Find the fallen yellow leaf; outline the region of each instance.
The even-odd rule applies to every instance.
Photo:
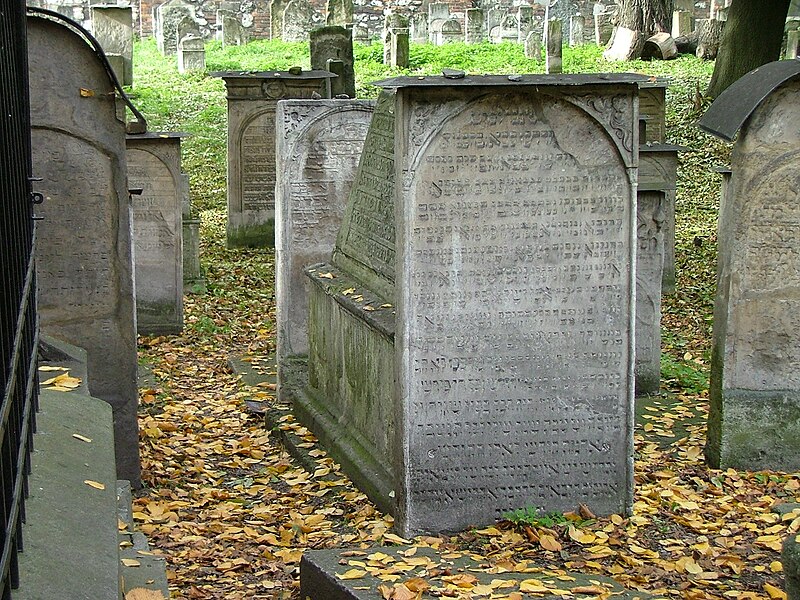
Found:
[[[89,486],[96,489],[101,490],[105,490],[105,485],[99,482],[91,480],[84,480],[84,483]]]
[[[367,573],[367,571],[361,569],[357,569],[353,568],[341,574],[336,573],[336,577],[341,580],[351,580],[363,578]]]

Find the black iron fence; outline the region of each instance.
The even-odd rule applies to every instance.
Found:
[[[19,586],[17,554],[22,548],[21,528],[23,520],[38,388],[36,365],[38,334],[35,304],[35,277],[33,265],[34,228],[33,221],[34,197],[31,192],[30,127],[24,2],[18,0],[0,0],[0,388],[3,394],[0,409],[0,559],[0,599],[11,599],[11,590]]]

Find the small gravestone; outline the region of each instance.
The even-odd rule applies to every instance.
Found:
[[[329,259],[340,227],[345,204],[353,182],[374,106],[373,101],[328,100],[322,101],[285,100],[278,103],[276,121],[279,127],[276,146],[278,157],[276,191],[276,274],[279,394],[284,371],[291,357],[308,354],[308,339],[307,328],[308,306],[303,267]]]
[[[314,28],[316,12],[312,4],[307,0],[290,0],[285,9],[283,15],[283,25],[281,39],[285,42],[303,42],[308,40],[310,31]]]
[[[533,29],[535,25],[534,10],[533,6],[523,5],[518,7],[517,12],[518,38],[518,43],[524,43],[528,35]]]
[[[358,24],[354,24],[353,29],[353,38],[354,42],[356,42],[367,45],[370,43],[370,32],[367,26]]]
[[[182,242],[183,220],[184,183],[180,165],[181,153],[180,141],[184,134],[166,133],[154,133],[127,136],[128,183],[131,189],[137,188],[143,191],[132,196],[137,320],[137,333],[142,334],[169,334],[181,332],[183,325],[183,247]]]
[[[439,35],[439,44],[443,44],[463,41],[464,37],[460,21],[454,18],[450,18],[442,22],[442,23]]]
[[[796,29],[787,32],[786,37],[787,41],[786,44],[785,59],[790,60],[800,58],[800,30]]]
[[[444,2],[438,2],[428,4],[428,19],[429,23],[436,20],[445,20],[450,18],[450,5]]]
[[[484,10],[479,8],[470,8],[465,11],[465,42],[469,44],[484,42],[486,38],[486,31],[485,27],[486,21]]]
[[[94,37],[98,40],[118,79],[122,85],[129,86],[133,84],[133,24],[131,7],[104,5],[92,5],[91,10],[92,29]]]
[[[414,13],[410,19],[410,40],[416,43],[424,43],[428,42],[428,16],[424,13]]]
[[[165,55],[176,55],[181,36],[179,30],[179,25],[185,18],[194,19],[195,15],[195,7],[184,0],[168,0],[154,9],[154,33],[159,51]]]
[[[539,33],[535,31],[530,31],[525,41],[524,50],[526,58],[532,59],[537,61],[541,60],[541,37]]]
[[[272,39],[281,39],[283,28],[283,14],[287,4],[288,4],[287,0],[273,0],[269,3],[270,11],[270,34]]]
[[[178,69],[179,73],[183,74],[190,71],[205,70],[205,48],[204,41],[201,37],[193,35],[188,35],[181,39],[179,44],[178,55]]]
[[[494,27],[490,32],[490,39],[492,43],[516,42],[518,38],[518,25],[516,17],[514,14],[506,14],[500,24]]]
[[[353,478],[383,508],[391,511],[401,534],[450,531],[491,523],[505,511],[534,506],[544,512],[573,510],[582,501],[599,514],[629,512],[632,500],[632,458],[633,338],[636,232],[634,227],[638,76],[518,76],[412,77],[387,80],[377,104],[331,262],[310,268],[308,382],[304,389],[289,390],[296,414],[312,429]]]
[[[502,9],[494,7],[496,8],[491,8],[486,11],[486,21],[487,33],[491,32],[493,29],[501,24],[505,16],[505,12]]]
[[[385,16],[383,29],[384,51],[384,64],[395,67],[408,68],[409,52],[409,23],[408,18],[397,13],[391,13]]]
[[[327,0],[326,19],[327,26],[340,26],[342,27],[351,26],[353,22],[353,0]]]
[[[339,26],[328,26],[312,30],[310,34],[310,46],[311,66],[313,70],[327,70],[335,73],[337,77],[329,79],[331,90],[327,97],[333,97],[344,94],[352,98],[356,96],[353,49],[352,30]],[[328,65],[331,60],[341,62],[341,71],[329,69]]]
[[[217,10],[217,21],[221,28],[221,39],[223,47],[244,45],[248,42],[249,36],[249,30],[243,25],[241,20],[233,12],[225,10]]]
[[[691,12],[676,10],[673,13],[673,17],[671,33],[672,37],[675,38],[687,36],[694,30],[694,18]]]
[[[730,141],[740,129],[731,157],[731,175],[719,211],[717,286],[714,315],[708,432],[706,457],[714,467],[756,470],[800,471],[800,295],[800,203],[796,202],[800,183],[800,61],[777,61],[760,67],[728,87],[715,101],[700,121],[701,127]]]
[[[550,20],[546,22],[547,32],[545,54],[545,72],[549,74],[562,72],[562,53],[563,49],[562,28],[562,22],[559,20]]]
[[[37,224],[36,253],[39,316],[42,333],[86,350],[89,394],[108,402],[113,407],[117,478],[130,480],[135,487],[140,487],[140,474],[137,415],[137,362],[130,206],[125,167],[125,124],[116,117],[115,89],[101,61],[84,39],[67,27],[46,19],[28,16],[27,31],[31,112],[32,172],[43,180],[35,185],[46,199],[36,212],[44,219]],[[91,90],[92,94],[77,94],[78,89]]]
[[[228,217],[227,226],[227,242],[229,247],[264,247],[274,245],[275,183],[275,111],[278,100],[294,98],[321,98],[328,87],[327,80],[333,75],[328,72],[315,70],[293,74],[287,71],[253,72],[218,72],[211,75],[222,77],[226,84],[228,113],[227,170]]]
[[[585,17],[578,14],[570,17],[569,24],[569,46],[573,47],[585,44],[584,43]]]

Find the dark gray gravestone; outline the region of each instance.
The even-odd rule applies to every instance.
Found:
[[[137,330],[139,334],[165,334],[181,332],[183,325],[183,250],[182,244],[184,183],[180,165],[182,133],[154,133],[127,136],[128,179],[130,187],[141,189],[143,193],[132,195],[133,216],[137,318]]]
[[[308,386],[293,397],[295,409],[366,492],[392,511],[402,534],[452,530],[489,523],[507,510],[534,505],[545,512],[572,510],[581,501],[600,513],[629,512],[632,500],[633,299],[635,280],[635,177],[638,149],[637,77],[558,76],[475,77],[452,80],[441,77],[399,78],[384,82],[338,240],[332,263],[310,268]]]
[[[550,20],[546,22],[547,32],[545,47],[545,72],[549,74],[556,74],[562,72],[562,63],[563,41],[562,22],[559,20]]]
[[[314,101],[286,100],[278,103],[277,114],[278,134],[277,138],[276,273],[279,395],[283,368],[291,357],[308,354],[308,337],[307,328],[308,306],[304,268],[309,265],[329,260],[341,223],[345,204],[350,192],[374,107],[374,101],[322,100]]]
[[[264,247],[274,245],[275,183],[275,111],[278,100],[294,98],[321,98],[325,93],[331,74],[326,71],[305,71],[297,76],[285,71],[271,72],[219,72],[211,74],[224,79],[227,91],[228,123],[227,168],[228,206],[227,241],[229,247]]]
[[[326,23],[330,26],[352,26],[353,22],[353,0],[327,0],[326,11]]]
[[[112,5],[92,5],[91,10],[92,26],[93,34],[102,47],[113,68],[116,75],[121,84],[129,86],[133,84],[133,70],[132,66],[133,50],[133,31],[132,8]]]
[[[354,98],[356,94],[355,83],[352,30],[341,26],[328,26],[313,30],[310,35],[311,69],[323,71],[327,70],[328,60],[339,60],[342,64],[342,73],[337,73],[338,77],[330,78],[331,88],[330,98],[344,93],[349,97]]]
[[[113,84],[100,61],[82,37],[63,26],[41,18],[28,17],[28,33],[33,159],[33,173],[44,180],[36,185],[46,198],[37,212],[45,218],[37,225],[37,268],[39,313],[43,333],[87,350],[88,359],[88,384],[90,393],[113,406],[118,477],[140,486],[136,373],[137,366],[130,207],[126,177],[125,126],[117,117]]]
[[[717,288],[714,317],[707,455],[711,465],[741,469],[800,471],[800,295],[800,205],[797,201],[800,179],[800,63],[781,61],[763,66],[747,75],[720,95],[699,124],[720,135],[720,130],[711,127],[729,121],[743,124],[733,149],[730,174],[720,208]]]

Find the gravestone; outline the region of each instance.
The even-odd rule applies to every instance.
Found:
[[[570,17],[569,24],[569,46],[573,47],[585,44],[584,43],[585,18],[581,15],[574,15]]]
[[[408,39],[409,21],[407,17],[398,13],[393,12],[386,15],[384,19],[382,37],[384,45],[383,50],[383,56],[384,64],[396,67],[407,68],[409,51],[408,46]]]
[[[548,20],[558,20],[564,23],[569,23],[572,16],[580,12],[578,4],[576,0],[551,0],[548,4],[547,8],[549,16]]]
[[[465,13],[465,42],[469,44],[478,43],[483,43],[486,39],[486,28],[485,30],[486,19],[484,10],[479,8],[468,8]]]
[[[455,530],[491,523],[505,511],[534,506],[544,512],[573,510],[582,501],[599,514],[629,512],[632,499],[633,300],[635,280],[635,182],[638,125],[636,76],[488,76],[401,78],[384,81],[331,262],[309,268],[309,354],[307,387],[289,390],[296,413],[365,492],[393,515],[401,535]]]
[[[33,174],[43,179],[35,186],[46,198],[36,212],[44,218],[37,225],[36,255],[39,317],[42,333],[87,350],[88,391],[113,407],[117,477],[130,480],[134,487],[140,487],[137,410],[137,361],[130,208],[125,165],[125,124],[116,117],[115,89],[101,61],[82,37],[67,27],[49,20],[30,16],[27,21]],[[80,88],[93,90],[93,95],[81,95],[75,92]]]
[[[91,7],[92,33],[100,44],[119,81],[122,85],[129,86],[133,85],[133,31],[132,8],[128,7],[98,4]]]
[[[283,26],[281,38],[284,42],[303,42],[308,40],[310,31],[314,28],[314,24],[316,12],[312,4],[307,0],[290,0],[285,9],[283,15]]]
[[[463,41],[464,37],[460,21],[454,18],[450,18],[442,22],[441,28],[439,34],[439,46],[447,43]]]
[[[671,33],[672,37],[675,38],[687,36],[694,30],[694,18],[691,12],[676,10],[673,13],[673,17]]]
[[[512,14],[506,14],[501,23],[490,31],[490,39],[492,43],[517,42],[519,29],[516,16]]]
[[[326,23],[330,26],[338,26],[345,27],[353,24],[353,0],[327,0],[326,17]]]
[[[800,600],[800,534],[791,534],[784,540],[782,550],[781,560],[785,577],[785,588],[787,600]]]
[[[410,40],[416,43],[428,43],[428,18],[426,13],[414,13],[410,19]]]
[[[228,204],[227,243],[229,247],[264,247],[274,245],[275,183],[275,111],[278,100],[294,98],[320,98],[328,87],[329,72],[314,70],[294,75],[287,71],[247,72],[236,71],[211,73],[225,80],[227,95],[228,133],[227,148],[227,192]]]
[[[195,15],[195,7],[184,0],[168,0],[154,9],[154,33],[159,51],[165,55],[172,55],[177,53],[178,43],[182,36],[178,26],[185,18],[194,19]]]
[[[450,18],[450,6],[445,2],[437,2],[428,4],[428,22],[430,23],[436,20],[445,20]]]
[[[270,31],[271,39],[281,39],[283,28],[283,14],[287,4],[288,4],[287,0],[272,0],[269,5],[270,7]]]
[[[741,78],[721,93],[698,124],[704,129],[729,141],[739,132],[731,155],[731,174],[719,212],[717,287],[714,314],[708,431],[706,457],[713,467],[759,470],[800,471],[800,295],[800,205],[797,201],[800,173],[800,61],[777,61],[763,66]]]
[[[535,24],[534,17],[534,7],[527,5],[520,5],[517,10],[517,16],[518,34],[517,43],[524,43],[528,35],[533,29]]]
[[[312,70],[331,71],[328,67],[328,60],[341,61],[341,72],[335,71],[337,77],[329,79],[331,88],[330,93],[326,96],[333,97],[343,93],[354,99],[356,94],[354,68],[352,30],[339,26],[327,26],[312,30],[310,34],[310,46],[311,66]]]
[[[132,189],[139,188],[143,193],[132,195],[133,236],[134,242],[137,333],[146,335],[179,333],[183,327],[183,229],[184,177],[181,171],[181,139],[186,134],[174,133],[151,133],[127,136],[128,185]]]
[[[221,39],[223,47],[245,45],[249,39],[249,30],[243,25],[241,20],[233,12],[221,9],[217,11],[217,22],[221,27]]]
[[[410,53],[410,46],[408,29],[404,30],[399,30],[394,33],[391,38],[390,59],[389,65],[393,67],[406,69],[409,67]]]
[[[180,40],[178,51],[178,69],[179,73],[183,74],[190,71],[201,70],[205,70],[205,47],[203,38],[195,35],[188,35]]]
[[[354,42],[356,42],[367,45],[370,44],[370,32],[367,26],[358,24],[354,24],[353,29],[353,38]]]
[[[535,31],[530,31],[525,41],[524,52],[526,58],[532,59],[537,61],[541,60],[541,35]]]
[[[545,72],[549,74],[556,74],[562,72],[562,53],[563,49],[562,24],[561,20],[550,20],[546,22],[547,29],[547,33],[545,45]]]
[[[498,26],[502,23],[506,13],[502,9],[498,8],[491,8],[486,11],[487,26],[487,33],[490,33],[494,28]]]
[[[787,41],[786,44],[785,59],[790,60],[797,59],[800,55],[800,30],[796,29],[787,32],[786,37]]]
[[[330,258],[366,136],[374,105],[373,101],[337,100],[283,100],[277,104],[276,121],[279,127],[276,143],[277,157],[276,244],[277,346],[279,398],[281,393],[281,385],[292,356],[308,354],[307,316],[308,308],[304,269],[308,265],[321,262]]]

